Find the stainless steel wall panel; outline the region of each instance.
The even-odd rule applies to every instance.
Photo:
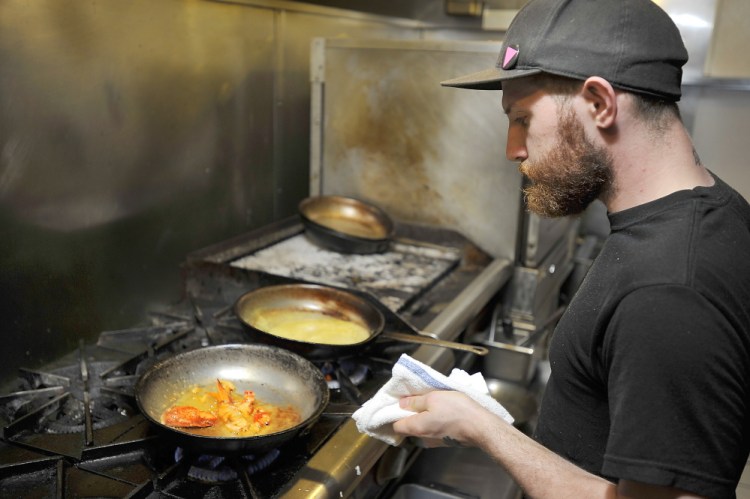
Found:
[[[317,83],[323,87],[323,113],[320,132],[312,141],[321,141],[320,184],[311,186],[311,191],[355,196],[378,204],[398,220],[439,225],[457,230],[495,257],[514,258],[520,206],[520,176],[515,165],[505,160],[505,125],[498,92],[474,92],[440,87],[440,81],[493,64],[499,49],[499,43],[434,41],[350,40],[329,39],[318,43],[324,69]]]
[[[0,306],[5,342],[0,364],[0,379],[14,375],[18,366],[34,368],[107,329],[133,326],[150,306],[180,298],[179,264],[189,252],[292,214],[308,190],[310,134],[309,50],[312,37],[418,38],[424,35],[425,23],[285,1],[117,0],[28,1],[8,0],[0,2],[0,227],[0,290],[5,298]]]
[[[278,215],[290,215],[296,211],[296,201],[308,195],[309,183],[308,176],[310,156],[310,50],[311,40],[319,35],[342,38],[381,37],[392,39],[414,39],[420,37],[420,31],[412,26],[405,30],[402,23],[390,23],[376,16],[352,15],[338,17],[333,15],[331,9],[309,7],[296,11],[286,11],[279,14],[281,35],[277,37],[281,50],[279,66],[285,69],[279,73],[275,107],[278,142],[274,152],[276,184],[277,210]]]
[[[4,2],[2,18],[8,23],[1,31],[3,66],[2,119],[5,126],[2,203],[32,224],[64,231],[94,227],[140,213],[191,192],[203,192],[209,179],[223,176],[227,163],[217,168],[226,155],[229,140],[260,140],[273,111],[265,102],[246,98],[254,92],[268,93],[272,73],[249,73],[248,67],[272,67],[269,39],[273,37],[271,14],[228,16],[202,2],[105,2],[97,4],[74,2],[61,9],[59,2],[32,2]],[[256,124],[251,134],[226,135],[226,131],[236,127],[239,119]],[[245,30],[248,21],[257,29]]]
[[[59,2],[48,0],[25,2],[11,0],[0,4],[0,213],[4,233],[0,247],[0,288],[6,298],[1,306],[5,341],[3,376],[21,364],[33,366],[106,328],[134,325],[150,303],[176,299],[180,292],[179,263],[189,250],[274,219],[272,153],[274,107],[271,95],[275,77],[273,12],[199,1]]]

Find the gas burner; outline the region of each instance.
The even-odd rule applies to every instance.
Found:
[[[106,375],[122,362],[124,354],[94,346],[81,345],[79,349],[38,371],[22,368],[15,390],[0,396],[0,418],[3,441],[54,455],[66,456],[78,460],[89,455],[97,455],[105,449],[116,449],[150,438],[149,428],[138,414],[133,398],[134,377]]]
[[[91,418],[91,426],[93,430],[104,428],[126,420],[135,412],[132,406],[120,397],[107,396],[102,390],[105,381],[99,375],[110,368],[111,364],[99,362],[87,363],[88,376],[80,377],[76,371],[76,366],[71,366],[51,373],[71,380],[67,390],[70,396],[66,398],[57,411],[49,420],[43,431],[50,433],[78,433],[86,431],[87,418]]]
[[[329,388],[335,390],[341,389],[341,383],[340,378],[345,377],[344,383],[348,382],[355,386],[359,386],[365,381],[370,370],[370,366],[366,363],[353,359],[342,359],[338,361],[324,362],[320,367],[324,375]]]
[[[190,458],[189,468],[187,472],[188,478],[202,483],[215,484],[226,483],[236,481],[241,473],[245,473],[250,476],[269,467],[281,454],[280,450],[273,449],[259,456],[253,455],[246,455],[231,459],[221,456],[203,454]],[[185,453],[181,447],[177,447],[175,451],[175,462],[179,462],[186,458]]]
[[[20,370],[19,391],[0,396],[0,415],[10,423],[5,429],[5,437],[12,435],[16,426],[39,433],[48,433],[57,434],[89,432],[117,424],[128,419],[135,412],[131,403],[116,390],[110,390],[101,374],[111,369],[114,363],[106,361],[87,361],[82,355],[79,363],[55,368],[45,371],[36,371],[24,369]]]
[[[348,401],[354,404],[361,405],[367,399],[362,394],[358,386],[364,384],[372,371],[371,366],[368,362],[362,359],[354,358],[344,358],[337,361],[329,361],[317,364],[323,374],[330,389],[339,391]]]

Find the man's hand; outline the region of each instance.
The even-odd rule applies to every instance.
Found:
[[[430,447],[449,446],[461,446],[470,447],[477,446],[477,428],[480,420],[495,417],[470,398],[460,392],[448,391],[436,391],[423,395],[405,397],[400,400],[400,408],[418,413],[394,423],[393,428],[397,433],[421,438],[426,446]]]

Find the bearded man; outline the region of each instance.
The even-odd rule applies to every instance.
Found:
[[[529,209],[548,217],[579,214],[596,198],[606,204],[611,231],[595,261],[553,333],[549,356],[551,371],[533,440],[459,393],[439,391],[401,399],[400,407],[417,413],[393,424],[399,434],[420,437],[431,445],[457,444],[480,447],[512,475],[529,498],[669,498],[732,497],[750,452],[750,205],[701,163],[678,113],[682,68],[688,57],[677,28],[665,12],[649,0],[532,0],[518,13],[507,33],[496,67],[443,83],[447,86],[502,90],[502,104],[509,121],[506,153],[528,180],[525,195]]]

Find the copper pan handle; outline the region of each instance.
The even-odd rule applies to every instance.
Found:
[[[415,335],[411,334],[385,331],[378,336],[380,337],[408,343],[424,344],[448,348],[455,350],[465,351],[482,356],[489,354],[489,350],[484,347],[476,345],[470,345],[439,339],[424,335]]]

